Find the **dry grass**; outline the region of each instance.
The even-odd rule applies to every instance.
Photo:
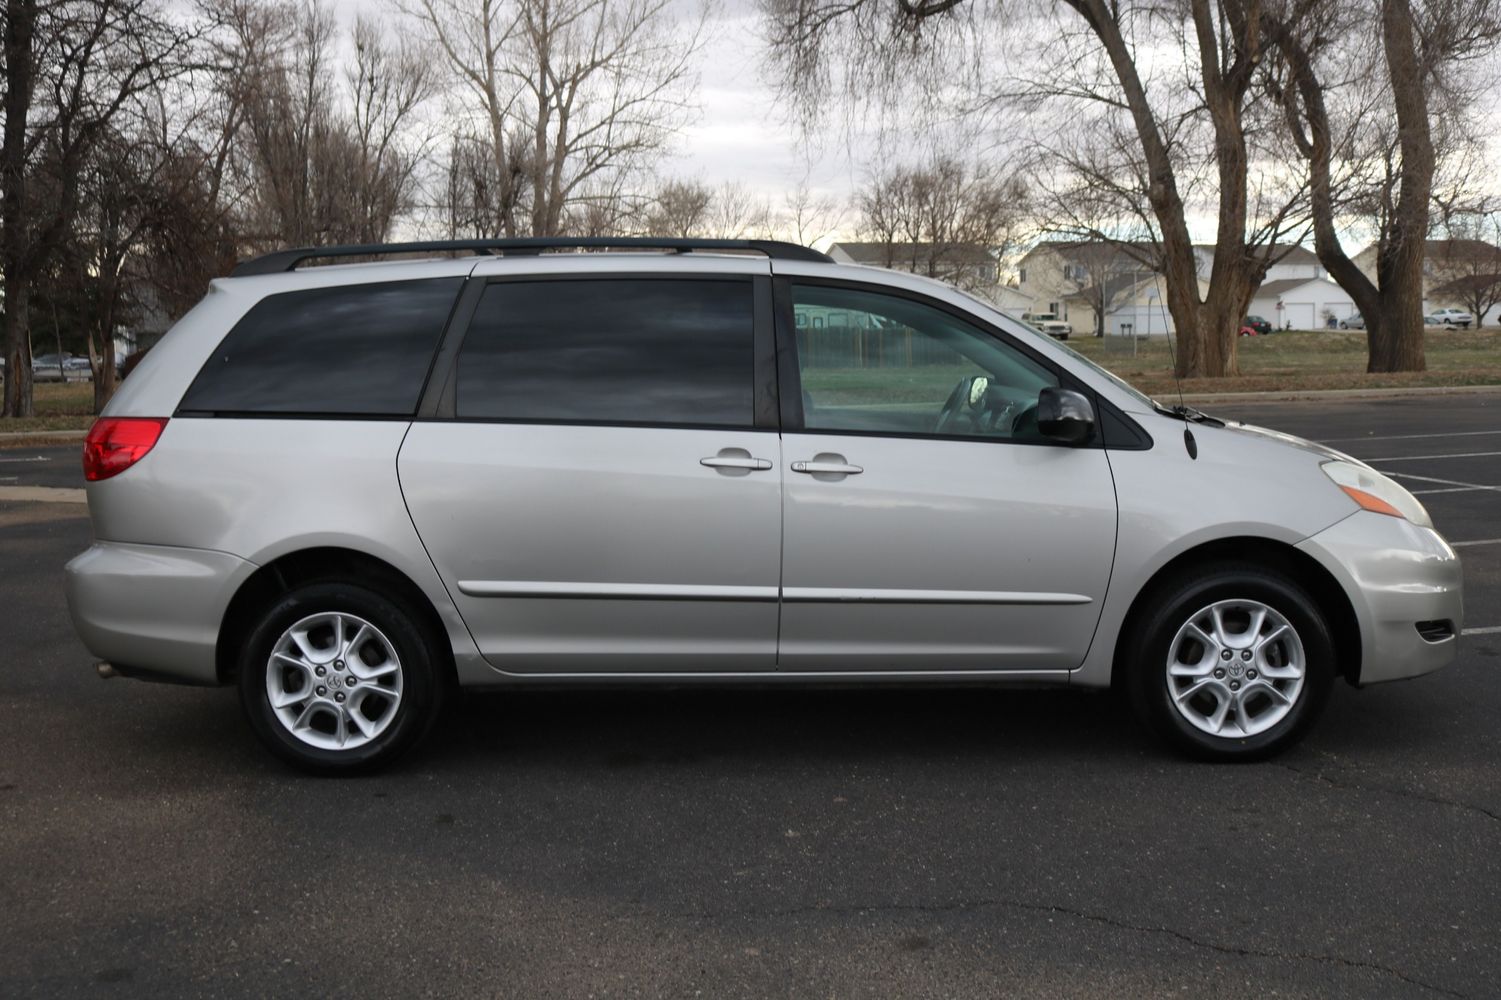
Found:
[[[1186,393],[1231,393],[1235,392],[1488,385],[1501,385],[1501,329],[1473,331],[1429,331],[1426,340],[1427,372],[1368,375],[1365,333],[1356,331],[1281,332],[1265,337],[1243,337],[1238,340],[1239,375],[1221,379],[1188,379],[1181,386]],[[1164,338],[1137,344],[1137,356],[1130,356],[1127,343],[1084,337],[1069,340],[1069,345],[1147,393],[1157,395],[1175,391],[1170,350]]]

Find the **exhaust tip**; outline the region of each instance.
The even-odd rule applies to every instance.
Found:
[[[96,672],[100,679],[106,680],[121,676],[111,663],[101,661],[96,664]]]

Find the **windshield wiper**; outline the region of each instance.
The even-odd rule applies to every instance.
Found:
[[[1158,412],[1190,422],[1222,427],[1226,425],[1225,421],[1185,405],[1165,406],[1159,403],[1155,405]]]

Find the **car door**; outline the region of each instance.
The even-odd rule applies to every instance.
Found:
[[[782,366],[784,419],[783,598],[778,664],[788,671],[1005,671],[1042,676],[1078,667],[1089,647],[1109,580],[1116,538],[1116,501],[1105,449],[1059,445],[1039,434],[1034,409],[1041,388],[1060,384],[1056,370],[1003,336],[943,304],[869,286],[779,279],[783,355],[796,361]]]
[[[675,262],[671,272],[491,275],[480,291],[465,296],[474,312],[454,357],[433,416],[414,423],[400,452],[399,475],[414,523],[482,653],[495,668],[516,673],[593,674],[763,671],[774,668],[778,608],[781,459],[776,424],[769,279],[764,261]]]

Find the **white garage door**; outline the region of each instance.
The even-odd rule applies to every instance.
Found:
[[[1305,330],[1312,329],[1314,325],[1314,303],[1303,303],[1285,302],[1281,317],[1284,323],[1290,323],[1293,330]]]

